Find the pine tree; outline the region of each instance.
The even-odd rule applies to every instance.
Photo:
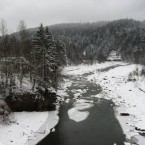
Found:
[[[36,70],[38,76],[41,77],[43,84],[55,87],[56,75],[56,73],[58,69],[58,63],[57,56],[56,47],[54,39],[52,35],[49,31],[48,27],[44,28],[42,24],[41,25],[40,27],[39,27],[37,32],[35,36],[34,35],[33,44],[34,49],[33,50],[34,62]]]

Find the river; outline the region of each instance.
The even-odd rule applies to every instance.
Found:
[[[88,82],[85,78],[85,77],[90,74],[83,74],[85,75],[70,77],[70,78],[73,83],[72,84],[68,89],[67,92],[69,96],[70,101],[68,103],[64,102],[60,104],[59,118],[60,118],[59,122],[55,128],[55,132],[52,132],[41,141],[37,144],[40,145],[115,145],[113,144],[120,145],[124,145],[125,137],[125,136],[119,123],[115,116],[114,109],[114,104],[111,100],[99,99],[92,96],[101,92],[101,86],[92,82]],[[81,94],[77,99],[85,99],[87,103],[87,101],[92,101],[92,107],[81,110],[82,112],[86,111],[90,113],[89,114],[88,117],[84,120],[77,122],[70,118],[68,114],[68,110],[72,109],[76,100],[74,98],[74,92],[81,89],[82,90],[87,90]]]

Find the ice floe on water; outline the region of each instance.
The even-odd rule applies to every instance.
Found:
[[[89,115],[89,111],[84,110],[87,109],[94,106],[92,105],[94,104],[88,103],[83,102],[85,103],[78,103],[80,102],[76,103],[75,103],[73,108],[69,109],[68,112],[69,118],[77,122],[83,121],[83,120],[87,119],[87,118]]]

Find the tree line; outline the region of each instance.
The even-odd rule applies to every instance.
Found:
[[[6,94],[13,90],[16,86],[17,80],[19,80],[19,87],[22,88],[24,78],[29,78],[30,82],[34,85],[30,89],[34,90],[36,87],[51,88],[57,89],[58,80],[62,66],[66,64],[67,60],[66,51],[66,47],[64,43],[57,37],[54,37],[50,31],[48,27],[44,27],[42,23],[39,27],[38,27],[36,32],[32,35],[30,35],[28,30],[24,21],[20,21],[18,28],[18,32],[19,36],[18,38],[17,35],[13,34],[7,34],[7,30],[6,23],[3,19],[1,20],[0,29],[1,34],[0,41],[0,85],[1,91],[0,93],[6,96]]]
[[[126,61],[138,63],[144,63],[145,65],[145,26],[144,22],[138,21],[131,19],[120,19],[122,20],[108,21],[104,22],[88,23],[81,23],[59,24],[50,26],[50,28],[55,36],[57,35],[66,45],[68,58],[69,58],[69,61],[76,64],[84,62],[86,63],[90,62],[91,63],[96,60],[101,61],[105,61],[112,50],[118,51],[121,55],[123,61]]]

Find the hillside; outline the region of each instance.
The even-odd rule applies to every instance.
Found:
[[[70,63],[76,63],[74,64],[80,63],[85,61],[89,62],[98,59],[96,60],[104,61],[112,50],[116,50],[120,52],[123,60],[137,63],[141,63],[145,62],[144,53],[145,55],[145,22],[138,21],[131,19],[119,19],[121,20],[109,21],[105,21],[90,23],[70,23],[58,24],[49,26],[49,28],[52,33],[56,38],[61,40],[64,44],[67,50],[67,59],[68,57]],[[32,37],[36,31],[38,29],[36,28],[30,28],[32,29],[28,29],[30,37]],[[14,33],[15,36],[19,37],[19,33]]]
[[[55,36],[60,37],[66,45],[67,50],[68,54],[68,58],[74,63],[86,59],[88,60],[97,59],[101,60],[106,58],[111,50],[119,50],[122,56],[122,59],[139,63],[141,62],[143,58],[143,54],[145,54],[145,28],[140,21],[136,21],[132,19],[121,19],[123,20],[119,20],[108,22],[104,22],[99,25],[99,23],[77,24],[65,24],[50,26],[50,28],[52,32]]]

